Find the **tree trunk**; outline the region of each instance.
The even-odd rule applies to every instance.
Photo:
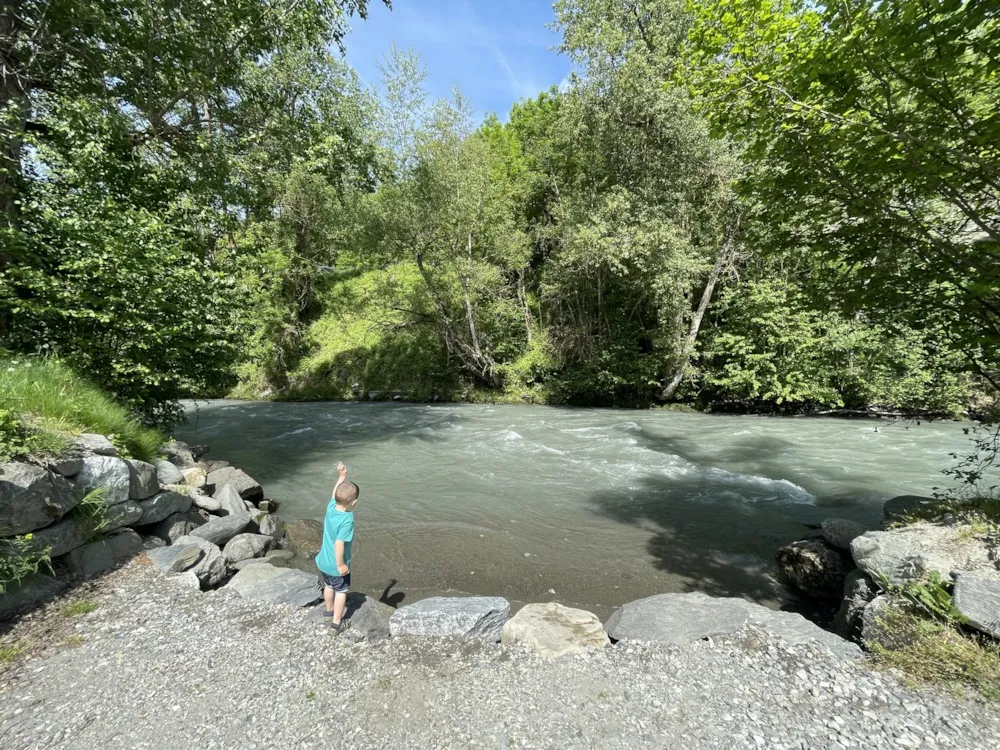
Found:
[[[21,188],[21,164],[23,137],[30,112],[30,104],[26,73],[16,58],[15,46],[22,32],[21,24],[17,16],[19,3],[15,0],[0,0],[0,87],[0,114],[4,119],[0,124],[0,214],[6,227],[14,230],[19,224],[18,200]],[[0,254],[0,269],[10,260],[4,254]]]
[[[724,269],[732,260],[736,250],[738,239],[738,221],[731,234],[725,239],[706,282],[697,308],[692,318],[688,332],[682,344],[680,354],[676,362],[675,368],[671,375],[664,380],[660,391],[657,395],[659,400],[668,401],[672,399],[685,374],[706,312],[714,292],[715,287]]]

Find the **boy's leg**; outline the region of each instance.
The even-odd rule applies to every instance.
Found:
[[[328,612],[333,613],[335,609],[335,592],[332,586],[325,584],[323,592],[325,606]]]
[[[327,588],[326,591],[334,594],[333,599],[333,604],[332,608],[333,614],[333,624],[335,628],[340,625],[344,612],[346,606],[347,592],[333,592],[333,589]]]

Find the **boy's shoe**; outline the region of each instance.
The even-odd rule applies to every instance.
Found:
[[[339,633],[341,630],[343,623],[336,623],[331,620],[331,627],[334,632],[335,633]]]

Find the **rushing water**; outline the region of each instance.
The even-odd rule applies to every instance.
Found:
[[[335,478],[334,463],[344,461],[362,491],[355,518],[354,587],[399,603],[442,592],[490,593],[518,601],[561,601],[603,613],[622,602],[656,593],[693,590],[744,596],[770,604],[784,599],[782,590],[771,578],[774,551],[781,545],[811,532],[809,526],[834,515],[877,524],[882,501],[897,494],[926,494],[944,481],[940,471],[952,463],[949,453],[967,446],[960,425],[949,423],[910,425],[860,421],[517,406],[214,402],[200,403],[179,438],[212,446],[209,458],[226,459],[259,479],[268,495],[282,501],[280,514],[286,519],[321,519]]]

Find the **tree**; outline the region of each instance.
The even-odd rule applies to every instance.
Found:
[[[1000,122],[1000,79],[997,75],[1000,26],[994,3],[977,0],[855,0],[817,4],[790,0],[730,0],[692,5],[697,21],[692,30],[688,71],[706,115],[720,131],[744,143],[754,167],[743,183],[743,193],[767,207],[766,220],[775,228],[774,247],[815,253],[841,272],[839,301],[849,309],[862,307],[911,324],[916,329],[940,329],[947,339],[940,342],[963,352],[968,362],[997,387],[995,369],[1000,358]]]

